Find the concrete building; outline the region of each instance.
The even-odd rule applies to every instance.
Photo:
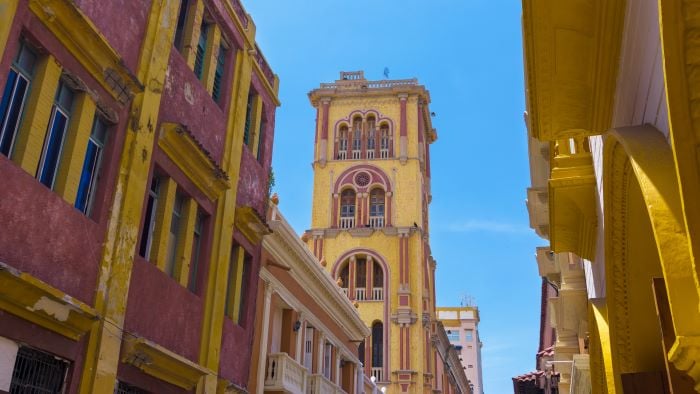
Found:
[[[268,231],[265,220],[278,82],[255,42],[255,25],[238,0],[90,1],[21,0],[0,2],[0,176],[0,392],[133,393],[214,393],[246,391],[252,345],[262,235]]]
[[[557,288],[557,294],[549,299],[556,338],[546,376],[553,378],[560,393],[691,393],[700,391],[700,291],[698,270],[700,177],[698,170],[698,60],[700,44],[696,38],[699,10],[694,2],[663,0],[573,2],[548,0],[524,0],[523,19],[527,107],[526,120],[529,135],[532,184],[527,196],[532,226],[550,245],[536,251],[540,274]]]
[[[458,353],[460,359],[466,375],[471,385],[474,394],[483,394],[483,386],[481,353],[482,343],[479,336],[478,325],[480,320],[478,308],[474,306],[465,306],[461,307],[437,307],[437,317],[444,327],[446,331],[448,339]]]
[[[435,332],[435,299],[434,278],[435,262],[431,255],[429,242],[430,164],[430,146],[438,137],[431,124],[429,92],[414,79],[369,81],[359,72],[341,72],[339,80],[323,84],[309,93],[310,101],[317,111],[313,165],[314,181],[311,228],[303,235],[309,247],[335,279],[349,299],[357,303],[360,315],[371,331],[371,336],[361,345],[360,358],[365,366],[365,373],[373,378],[390,393],[430,393],[435,389],[436,351],[430,339]]]
[[[263,237],[263,255],[258,288],[258,298],[252,359],[251,363],[249,391],[253,393],[276,392],[306,394],[377,393],[377,387],[365,374],[358,356],[358,346],[370,333],[352,303],[339,289],[335,281],[308,249],[281,214],[277,206],[277,199],[273,197],[274,203],[269,207],[268,222],[273,232]]]

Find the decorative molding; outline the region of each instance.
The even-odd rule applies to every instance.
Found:
[[[613,107],[624,22],[625,0],[563,2],[558,0],[523,1],[523,26],[528,112],[532,136],[538,139],[551,141],[577,136],[585,136],[603,133],[610,127]]]
[[[29,0],[29,8],[62,44],[101,85],[121,104],[126,104],[134,95],[143,91],[144,87],[137,77],[130,72],[117,52],[113,49],[95,26],[80,10],[74,2],[58,0]]]
[[[234,218],[234,225],[248,240],[254,244],[258,244],[262,239],[263,236],[272,232],[266,223],[264,218],[260,217],[255,209],[249,206],[244,206],[242,207],[236,207]]]
[[[318,260],[296,234],[279,212],[278,208],[274,205],[272,217],[269,223],[274,232],[265,236],[263,240],[263,247],[291,268],[290,273],[299,283],[302,287],[306,289],[315,301],[324,308],[329,315],[335,320],[338,325],[344,329],[349,337],[360,340],[369,335],[369,331],[360,318],[357,310],[346,296],[341,293],[337,285],[328,272],[323,269]]]
[[[216,200],[223,192],[231,187],[228,176],[224,170],[220,168],[210,155],[186,128],[178,123],[162,123],[158,144],[160,148],[197,187],[212,201]]]
[[[192,390],[197,384],[202,376],[209,374],[214,375],[214,372],[207,369],[153,342],[141,337],[134,337],[130,338],[126,338],[123,344],[121,361],[132,365],[149,375],[187,390]]]
[[[31,275],[17,270],[6,264],[0,262],[0,309],[8,312],[28,321],[76,341],[80,339],[84,334],[91,330],[98,317],[94,309]]]

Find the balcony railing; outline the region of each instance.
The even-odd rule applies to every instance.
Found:
[[[337,159],[340,160],[346,160],[347,158],[347,150],[339,150]]]
[[[388,148],[386,149],[380,149],[380,158],[384,159],[389,158],[389,150]]]
[[[367,299],[367,295],[366,288],[355,288],[355,299],[359,301],[366,301]]]
[[[383,288],[379,287],[381,288],[373,288],[372,291],[372,300],[376,301],[380,301],[383,300]]]
[[[374,377],[376,382],[382,382],[383,380],[383,367],[372,367],[371,370],[371,376]]]
[[[355,227],[355,218],[353,217],[341,217],[340,220],[339,224],[341,229],[349,229]]]
[[[361,155],[362,151],[360,150],[352,150],[352,159],[361,159]]]
[[[315,374],[313,375],[309,375],[307,379],[307,394],[339,394],[344,392],[341,388],[329,380],[321,374]]]
[[[374,159],[375,157],[375,150],[373,149],[368,149],[366,153],[367,153],[367,159]]]
[[[305,368],[285,353],[276,353],[268,355],[267,367],[264,385],[265,391],[283,391],[287,393],[302,394],[306,393],[306,378],[307,372]]]
[[[382,216],[370,216],[369,221],[369,226],[372,228],[380,228],[384,227],[384,217]]]

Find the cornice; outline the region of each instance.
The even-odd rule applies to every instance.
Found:
[[[277,207],[273,206],[271,219],[269,223],[273,233],[263,237],[263,245],[270,253],[283,261],[279,262],[288,266],[293,277],[336,322],[346,333],[351,339],[361,340],[370,334],[369,330],[361,319],[357,310],[346,296],[340,292],[339,288],[328,272],[324,270],[317,259],[312,254],[279,212]]]

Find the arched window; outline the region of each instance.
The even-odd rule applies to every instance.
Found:
[[[362,141],[362,120],[359,116],[353,119],[352,140],[352,159],[361,159]]]
[[[345,189],[341,194],[340,224],[340,228],[346,229],[354,227],[355,223],[355,208],[356,204],[355,191],[352,189]]]
[[[376,125],[375,119],[372,115],[367,118],[367,151],[366,155],[367,159],[374,159],[376,155],[375,156],[376,142],[376,136],[377,134],[375,129]]]
[[[390,147],[392,143],[389,125],[384,122],[380,127],[380,158],[389,158],[391,155],[391,151]]]
[[[359,301],[367,301],[367,260],[363,257],[361,258],[357,258],[355,264],[355,299]]]
[[[382,322],[376,322],[372,324],[371,333],[371,374],[375,377],[376,381],[383,381],[382,377],[383,357],[383,326]]]
[[[347,125],[342,125],[338,132],[338,145],[337,160],[343,160],[347,159],[348,141],[349,133]]]
[[[339,278],[341,281],[340,287],[345,290],[345,291],[347,295],[347,289],[349,286],[349,264],[346,263],[342,270],[340,272]]]
[[[370,214],[369,221],[370,227],[375,228],[379,228],[384,227],[385,203],[385,192],[380,188],[374,188],[370,193],[370,203],[369,210]]]

